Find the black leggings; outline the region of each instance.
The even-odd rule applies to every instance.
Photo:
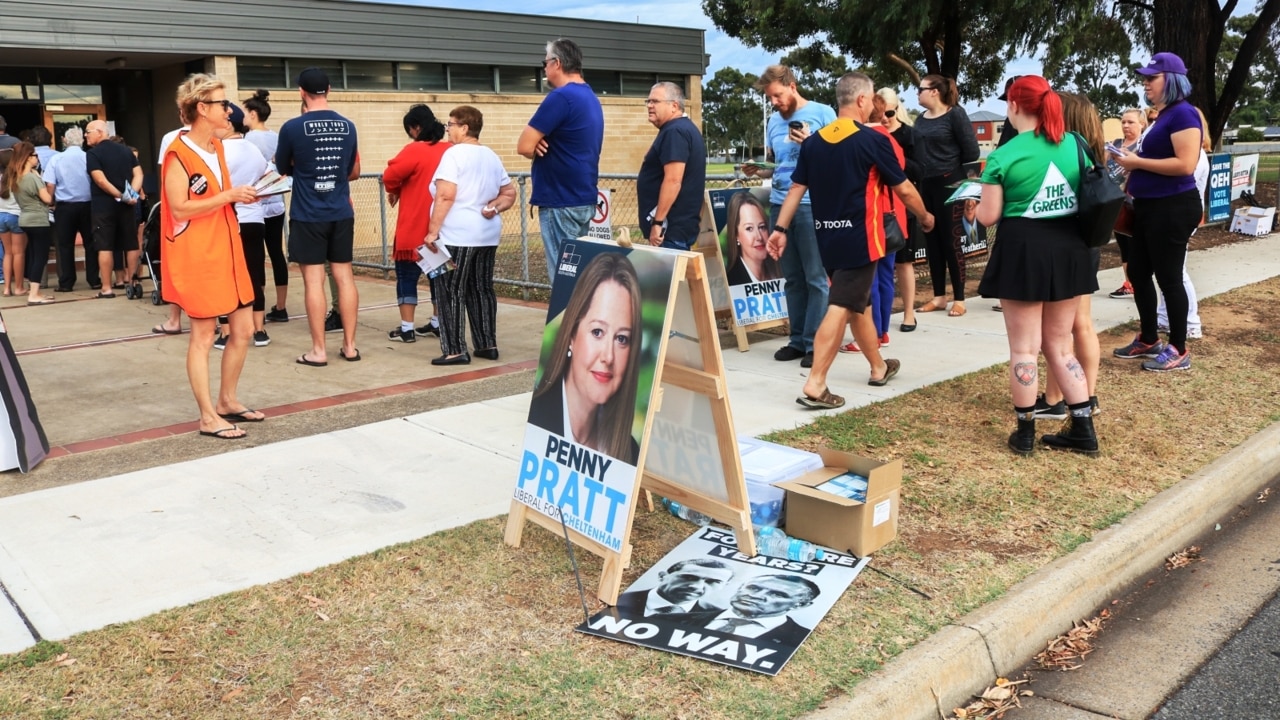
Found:
[[[1141,340],[1152,344],[1158,339],[1156,282],[1165,298],[1169,323],[1168,342],[1182,353],[1186,352],[1187,319],[1189,302],[1182,277],[1189,240],[1200,221],[1202,213],[1201,199],[1197,190],[1190,190],[1173,196],[1135,200],[1134,233],[1130,242],[1128,274],[1141,322]]]
[[[265,257],[264,235],[265,229],[264,223],[241,223],[239,227],[244,251],[245,260],[252,282],[254,293],[252,308],[254,312],[261,312],[265,310],[265,301],[263,289],[265,282],[265,271],[264,267]]]
[[[52,228],[48,226],[42,227],[22,227],[23,232],[27,235],[28,242],[25,257],[25,277],[28,283],[41,284],[48,262],[52,239]]]
[[[288,265],[284,250],[283,239],[285,215],[280,215],[265,218],[265,245],[271,261],[275,287],[287,286],[289,281]]]
[[[959,177],[959,172],[923,179],[920,184],[920,191],[926,208],[935,218],[935,227],[925,235],[925,247],[934,296],[941,297],[946,295],[946,272],[950,271],[954,301],[965,301],[966,266],[960,247],[959,238],[953,227],[953,208],[945,204],[946,200],[954,190],[946,186]]]

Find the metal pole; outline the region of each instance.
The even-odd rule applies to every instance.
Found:
[[[382,267],[384,280],[389,279],[389,273],[387,235],[387,207],[385,189],[382,175],[378,173],[377,177],[380,212],[380,222],[382,253]]]
[[[522,256],[522,281],[527,284],[522,288],[522,297],[525,301],[529,299],[528,283],[530,282],[529,265],[529,250],[528,217],[526,195],[527,176],[520,175],[517,179],[519,198]]]

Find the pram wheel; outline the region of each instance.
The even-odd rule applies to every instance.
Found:
[[[151,301],[153,305],[158,306],[164,303],[159,290],[153,290],[151,294]]]

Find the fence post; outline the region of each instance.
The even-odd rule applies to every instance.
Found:
[[[384,280],[389,279],[388,262],[389,259],[387,241],[387,211],[385,190],[382,174],[377,175],[380,216],[380,223],[382,254],[382,265]]]
[[[527,179],[526,175],[520,175],[517,179],[519,198],[521,237],[522,253],[522,280],[524,284],[522,288],[522,300],[529,300],[529,290],[528,285],[530,281],[528,252],[529,251],[528,216],[526,194],[526,187]]]

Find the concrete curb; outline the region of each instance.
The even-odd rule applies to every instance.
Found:
[[[1069,629],[1073,621],[1089,617],[1123,588],[1162,564],[1167,556],[1181,549],[1248,500],[1280,471],[1280,422],[1261,431],[1235,449],[1159,495],[1117,525],[1103,531],[1075,551],[1030,575],[998,600],[967,615],[901,655],[855,688],[856,695],[839,697],[804,717],[810,720],[830,720],[850,718],[893,718],[897,720],[935,720],[962,706],[996,678],[1019,670],[1054,637]]]

